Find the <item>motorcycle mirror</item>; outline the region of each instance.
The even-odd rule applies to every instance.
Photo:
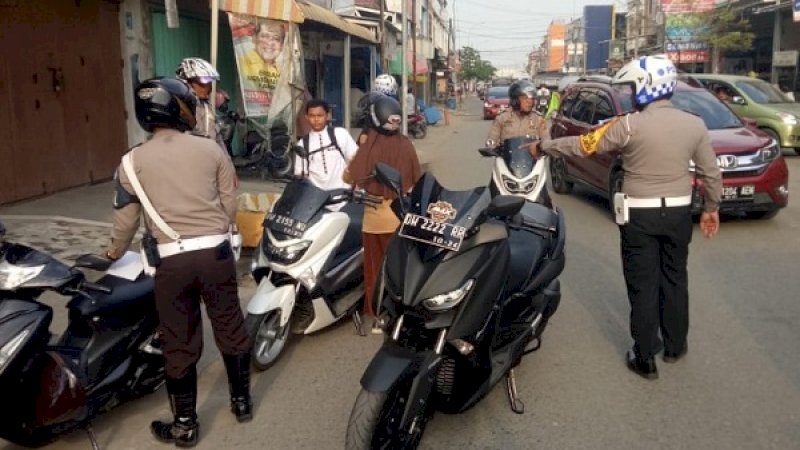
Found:
[[[75,267],[83,268],[87,268],[92,270],[101,271],[105,271],[109,268],[113,261],[107,258],[93,254],[85,254],[78,257],[75,262]]]
[[[498,156],[494,148],[479,148],[478,150],[481,155],[485,157],[494,157]]]
[[[524,197],[509,195],[499,195],[494,197],[486,211],[486,214],[497,217],[510,217],[516,215],[522,208],[526,200]]]
[[[402,186],[400,173],[394,168],[384,163],[378,163],[375,172],[375,177],[377,181],[386,186],[391,188],[398,196],[402,196]]]
[[[303,147],[298,145],[294,145],[292,148],[295,154],[302,158],[308,158],[309,154],[307,150]]]

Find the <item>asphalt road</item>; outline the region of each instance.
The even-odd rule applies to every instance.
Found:
[[[800,448],[800,326],[799,280],[800,214],[797,199],[771,221],[726,220],[717,239],[706,240],[697,232],[690,253],[691,324],[688,355],[676,365],[659,364],[660,380],[648,382],[627,371],[622,357],[631,344],[628,329],[628,305],[619,261],[618,232],[606,210],[606,201],[579,189],[571,196],[554,195],[554,202],[565,212],[568,230],[567,265],[562,277],[562,303],[545,333],[541,350],[525,358],[518,370],[518,388],[527,410],[523,416],[511,413],[502,384],[472,410],[460,415],[437,414],[428,426],[421,447],[427,449],[531,449],[616,448],[713,449]],[[227,408],[227,381],[208,326],[205,353],[201,364],[199,409],[202,449],[243,448],[342,449],[349,412],[359,388],[358,380],[382,337],[357,337],[350,322],[345,321],[333,328],[293,341],[274,369],[253,376],[253,394],[256,404],[255,420],[247,424],[237,424]],[[487,183],[491,166],[475,151],[484,141],[489,122],[481,121],[479,101],[471,97],[463,110],[474,115],[459,118],[457,126],[435,130],[421,143],[429,169],[449,188],[462,189]],[[97,436],[104,449],[148,449],[167,448],[154,442],[147,428],[152,419],[170,417],[164,390],[116,409],[95,421]],[[47,447],[55,449],[89,449],[84,433],[76,432]],[[800,193],[800,157],[786,154],[793,178],[789,190]],[[0,443],[0,450],[17,448]],[[252,286],[242,288],[245,299]]]

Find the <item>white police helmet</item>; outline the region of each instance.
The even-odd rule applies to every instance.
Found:
[[[398,86],[396,81],[394,77],[388,74],[381,74],[376,77],[374,85],[374,91],[379,92],[386,95],[395,96],[397,95]]]
[[[176,70],[176,74],[178,78],[188,82],[191,80],[196,80],[204,84],[207,84],[220,79],[220,76],[218,72],[210,63],[203,59],[194,57],[183,59]]]
[[[644,106],[654,101],[668,96],[673,93],[677,85],[677,71],[674,65],[665,54],[645,56],[629,62],[620,69],[612,80],[612,84],[632,84],[634,92],[634,100],[638,106]]]

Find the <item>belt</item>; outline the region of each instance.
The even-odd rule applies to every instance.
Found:
[[[692,196],[687,194],[686,196],[674,197],[648,198],[638,198],[628,197],[627,201],[630,208],[645,208],[672,207],[687,206],[691,204]]]
[[[226,240],[230,239],[230,234],[220,234],[186,239],[164,244],[159,244],[158,247],[159,253],[162,258],[182,253],[187,252],[211,248],[215,247]]]

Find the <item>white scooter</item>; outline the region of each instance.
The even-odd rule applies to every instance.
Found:
[[[523,197],[532,202],[539,202],[551,207],[550,198],[546,188],[549,176],[549,156],[543,155],[536,160],[526,149],[519,149],[520,145],[536,141],[529,137],[510,138],[499,144],[491,141],[487,141],[487,147],[478,150],[482,156],[495,158],[492,174],[491,188],[493,195],[511,195]]]
[[[264,221],[264,232],[252,265],[253,276],[259,284],[247,307],[246,325],[251,337],[253,365],[260,370],[265,370],[275,363],[284,348],[291,331],[297,334],[309,334],[326,327],[347,315],[352,315],[359,333],[364,334],[358,310],[363,301],[363,249],[361,239],[361,227],[364,204],[377,204],[381,200],[360,192],[347,189],[324,191],[303,179],[290,182]],[[335,212],[326,206],[348,202]]]

